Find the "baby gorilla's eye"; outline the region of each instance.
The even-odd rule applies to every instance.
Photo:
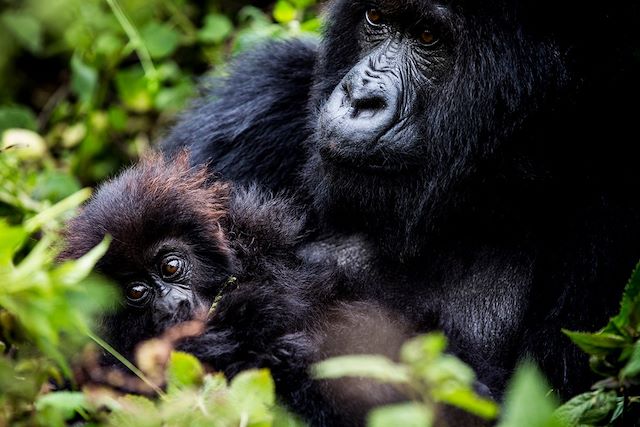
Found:
[[[163,279],[168,280],[177,278],[181,276],[183,272],[184,268],[184,260],[174,255],[171,255],[164,258],[161,262],[160,267],[160,271]]]
[[[365,15],[368,23],[373,26],[378,26],[382,24],[383,22],[383,16],[381,12],[376,9],[370,9],[368,10],[367,10]]]
[[[150,295],[150,291],[148,287],[144,284],[140,283],[134,283],[129,286],[126,290],[125,294],[128,301],[134,305],[139,305],[143,304],[147,300]]]
[[[438,41],[436,37],[432,32],[428,30],[424,30],[419,36],[419,40],[423,45],[427,46],[431,46],[435,45]]]

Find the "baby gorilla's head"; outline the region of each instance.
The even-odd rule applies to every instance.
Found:
[[[193,318],[199,313],[206,313],[216,295],[231,276],[235,261],[222,227],[229,208],[229,187],[222,182],[210,182],[205,168],[191,169],[187,155],[181,155],[167,161],[160,155],[151,155],[102,186],[78,216],[69,223],[65,233],[66,245],[60,259],[74,259],[82,256],[108,236],[113,238],[107,253],[97,265],[97,270],[118,284],[122,293],[120,309],[104,317],[101,332],[114,347],[128,358],[132,357],[136,344],[161,333],[170,326]]]

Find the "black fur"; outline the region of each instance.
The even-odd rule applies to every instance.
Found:
[[[190,148],[192,161],[196,164],[215,163],[215,171],[228,179],[240,184],[250,184],[255,181],[274,191],[297,189],[299,185],[298,173],[304,165],[307,153],[304,143],[308,135],[306,113],[317,47],[313,40],[273,43],[264,46],[261,50],[244,55],[230,68],[230,76],[221,82],[213,81],[211,90],[207,93],[169,134],[163,144],[164,152],[173,154],[179,153],[184,146]]]
[[[211,166],[243,182],[254,180],[275,189],[296,187],[305,146],[310,150],[298,193],[309,193],[321,222],[314,226],[329,243],[316,236],[305,253],[315,259],[321,254],[342,257],[344,244],[354,232],[371,241],[366,250],[345,251],[367,256],[358,262],[370,276],[369,296],[400,310],[425,329],[441,328],[448,334],[459,354],[474,365],[483,381],[499,396],[518,359],[533,356],[563,396],[585,390],[591,381],[586,359],[561,333],[559,329],[596,330],[615,312],[622,288],[640,254],[640,205],[635,194],[639,176],[637,165],[638,65],[633,30],[639,21],[638,6],[628,0],[594,7],[577,2],[475,1],[454,0],[439,6],[427,0],[362,2],[354,0],[338,0],[329,5],[326,31],[318,52],[298,42],[267,45],[238,62],[230,78],[217,90],[218,98],[185,115],[182,124],[175,128],[165,146],[180,145],[196,131],[198,136],[185,141],[203,160],[211,160]],[[393,145],[375,144],[354,132],[341,130],[342,140],[336,140],[335,123],[326,120],[328,99],[338,90],[356,64],[380,45],[362,41],[367,31],[363,13],[373,6],[383,11],[402,27],[434,23],[444,41],[434,59],[416,66],[431,79],[405,78],[399,90],[412,96],[397,113],[405,121]],[[397,161],[400,173],[363,172],[358,168],[374,160],[377,152],[387,161]]]
[[[314,425],[362,425],[369,410],[375,405],[397,401],[402,398],[394,388],[363,380],[313,381],[308,370],[313,363],[335,355],[359,353],[381,353],[395,358],[401,345],[413,332],[402,316],[360,296],[364,288],[355,280],[349,281],[331,264],[307,264],[296,253],[304,234],[305,214],[287,199],[270,195],[253,186],[229,189],[226,184],[209,180],[205,168],[190,168],[185,154],[168,161],[159,156],[151,156],[103,185],[77,218],[71,221],[65,232],[66,247],[60,259],[72,259],[83,255],[108,235],[114,240],[97,269],[123,287],[123,295],[129,283],[148,283],[155,288],[164,284],[157,277],[155,260],[167,249],[181,251],[189,262],[188,275],[183,283],[195,296],[172,312],[150,305],[138,307],[125,303],[103,319],[100,333],[118,350],[133,361],[136,345],[186,320],[206,318],[206,328],[201,336],[185,339],[178,348],[195,355],[211,367],[232,377],[242,370],[267,367],[272,371],[278,394],[288,406]],[[207,313],[218,295],[222,296],[211,314]],[[108,354],[102,364],[118,365]],[[159,291],[153,301],[163,299]]]

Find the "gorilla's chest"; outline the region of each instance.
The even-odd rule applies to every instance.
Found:
[[[487,247],[482,247],[462,252],[454,249],[409,264],[389,263],[380,259],[367,241],[359,237],[352,236],[340,238],[333,237],[307,245],[300,253],[313,262],[335,263],[347,275],[346,286],[352,286],[354,295],[379,300],[409,318],[419,332],[437,329],[442,330],[449,336],[453,346],[463,352],[474,351],[489,359],[503,356],[510,351],[509,344],[517,341],[527,309],[531,286],[533,261],[521,251],[511,249],[503,250]]]

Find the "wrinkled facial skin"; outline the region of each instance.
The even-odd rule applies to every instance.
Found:
[[[419,251],[423,244],[415,236],[425,236],[439,226],[440,217],[456,209],[469,211],[468,198],[481,193],[469,187],[469,183],[480,182],[473,174],[481,174],[485,187],[494,185],[492,180],[512,180],[504,166],[512,159],[527,158],[529,150],[545,150],[530,136],[542,127],[527,118],[536,115],[536,108],[554,95],[564,83],[563,57],[553,40],[527,31],[514,17],[517,13],[493,2],[411,0],[407,1],[385,0],[372,1],[338,0],[332,4],[315,74],[316,80],[310,103],[315,128],[310,143],[311,154],[305,172],[308,188],[312,189],[316,210],[335,226],[380,237],[379,247],[390,253],[411,256]]]
[[[448,45],[446,23],[450,18],[448,9],[442,6],[434,6],[428,19],[415,20],[415,16],[405,16],[396,9],[386,7],[382,1],[379,6],[369,5],[355,9],[353,13],[361,16],[358,26],[360,59],[341,80],[321,108],[318,121],[319,149],[322,158],[329,163],[333,162],[364,172],[397,172],[411,170],[418,157],[416,152],[419,148],[418,139],[412,116],[418,101],[427,97],[429,92],[448,71],[452,65],[451,54]]]

